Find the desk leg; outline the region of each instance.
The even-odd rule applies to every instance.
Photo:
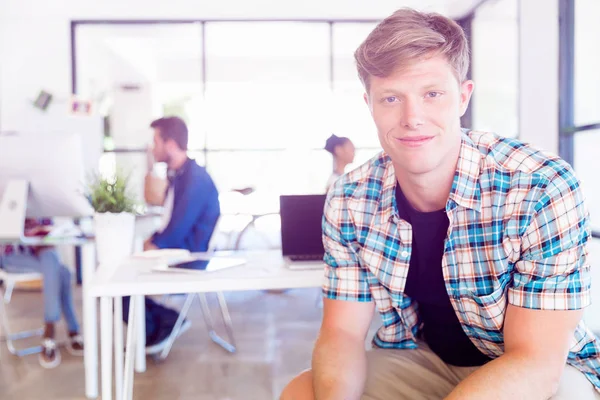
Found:
[[[122,306],[122,297],[114,297],[114,340],[115,362],[115,400],[122,400],[123,374],[123,364],[124,360],[123,347],[123,329]]]
[[[131,299],[129,311],[130,321],[127,328],[127,332],[125,360],[124,380],[122,398],[124,400],[131,400],[133,397],[134,369],[134,360],[136,349],[137,320],[138,322],[137,314],[138,310],[137,303],[140,296],[132,296]]]
[[[135,362],[135,372],[142,373],[146,371],[146,359],[145,348],[146,344],[145,342],[146,336],[145,313],[145,296],[141,295],[137,296],[132,296],[132,301],[135,299],[134,303],[136,308],[135,317],[136,318],[135,325],[136,330],[133,332],[137,335],[136,340],[136,345],[135,349],[136,353]]]
[[[102,390],[102,400],[112,400],[112,354],[113,348],[112,344],[113,338],[112,320],[113,316],[113,301],[111,297],[101,297],[101,358]]]
[[[94,244],[87,244],[82,246],[82,263],[81,267],[82,277],[82,283],[83,321],[84,357],[85,381],[85,393],[87,398],[94,399],[98,397],[98,337],[97,314],[97,299],[88,295],[87,290],[88,285],[93,277],[96,268],[95,251]]]

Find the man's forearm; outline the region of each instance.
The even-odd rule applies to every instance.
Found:
[[[557,377],[555,371],[549,371],[544,363],[522,354],[515,353],[513,354],[505,354],[480,368],[459,384],[445,400],[496,399],[548,399],[553,396],[558,386],[559,377]]]
[[[329,336],[321,335],[315,346],[312,363],[314,392],[317,400],[341,399],[348,400],[359,399],[363,393],[366,376],[366,354],[364,342],[351,337],[339,334]]]

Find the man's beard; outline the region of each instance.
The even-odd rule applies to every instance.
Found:
[[[165,153],[164,157],[164,161],[167,165],[167,167],[170,163],[170,162],[172,159],[171,155],[167,153]]]

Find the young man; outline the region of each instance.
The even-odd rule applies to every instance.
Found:
[[[220,214],[220,208],[217,188],[205,168],[201,167],[193,160],[187,157],[188,131],[184,121],[176,117],[166,117],[152,122],[151,126],[154,130],[154,141],[153,154],[155,161],[167,163],[169,184],[164,202],[165,217],[161,229],[144,243],[144,250],[171,248],[185,249],[191,252],[204,252],[208,250],[208,245]],[[146,298],[146,353],[154,354],[162,350],[173,329],[179,313]],[[124,299],[124,320],[128,321],[129,297]],[[189,328],[189,321],[185,321],[178,335]]]
[[[379,24],[355,53],[359,73],[366,90],[365,99],[372,114],[384,152],[338,181],[329,192],[323,224],[326,268],[324,313],[321,331],[313,352],[312,369],[300,375],[285,388],[282,399],[599,399],[600,378],[600,346],[582,321],[582,309],[590,304],[590,267],[586,259],[590,228],[580,186],[569,165],[555,156],[545,154],[520,142],[486,133],[461,131],[459,120],[467,108],[474,84],[465,78],[469,64],[467,43],[460,26],[443,16],[402,9]],[[372,341],[377,349],[365,352],[364,340],[376,308],[384,323]]]

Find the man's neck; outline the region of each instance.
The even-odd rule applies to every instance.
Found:
[[[335,173],[339,175],[343,175],[345,171],[345,168],[347,164],[339,160],[334,160],[334,173]]]
[[[188,158],[186,152],[180,152],[182,153],[177,153],[171,156],[171,157],[168,163],[168,169],[171,170],[176,171],[178,170],[184,165]]]
[[[449,157],[448,161],[443,163],[436,169],[424,174],[417,175],[408,173],[395,164],[396,177],[404,195],[414,209],[421,212],[431,212],[443,209],[445,208],[452,186],[456,169],[460,147],[459,147],[455,156]]]

